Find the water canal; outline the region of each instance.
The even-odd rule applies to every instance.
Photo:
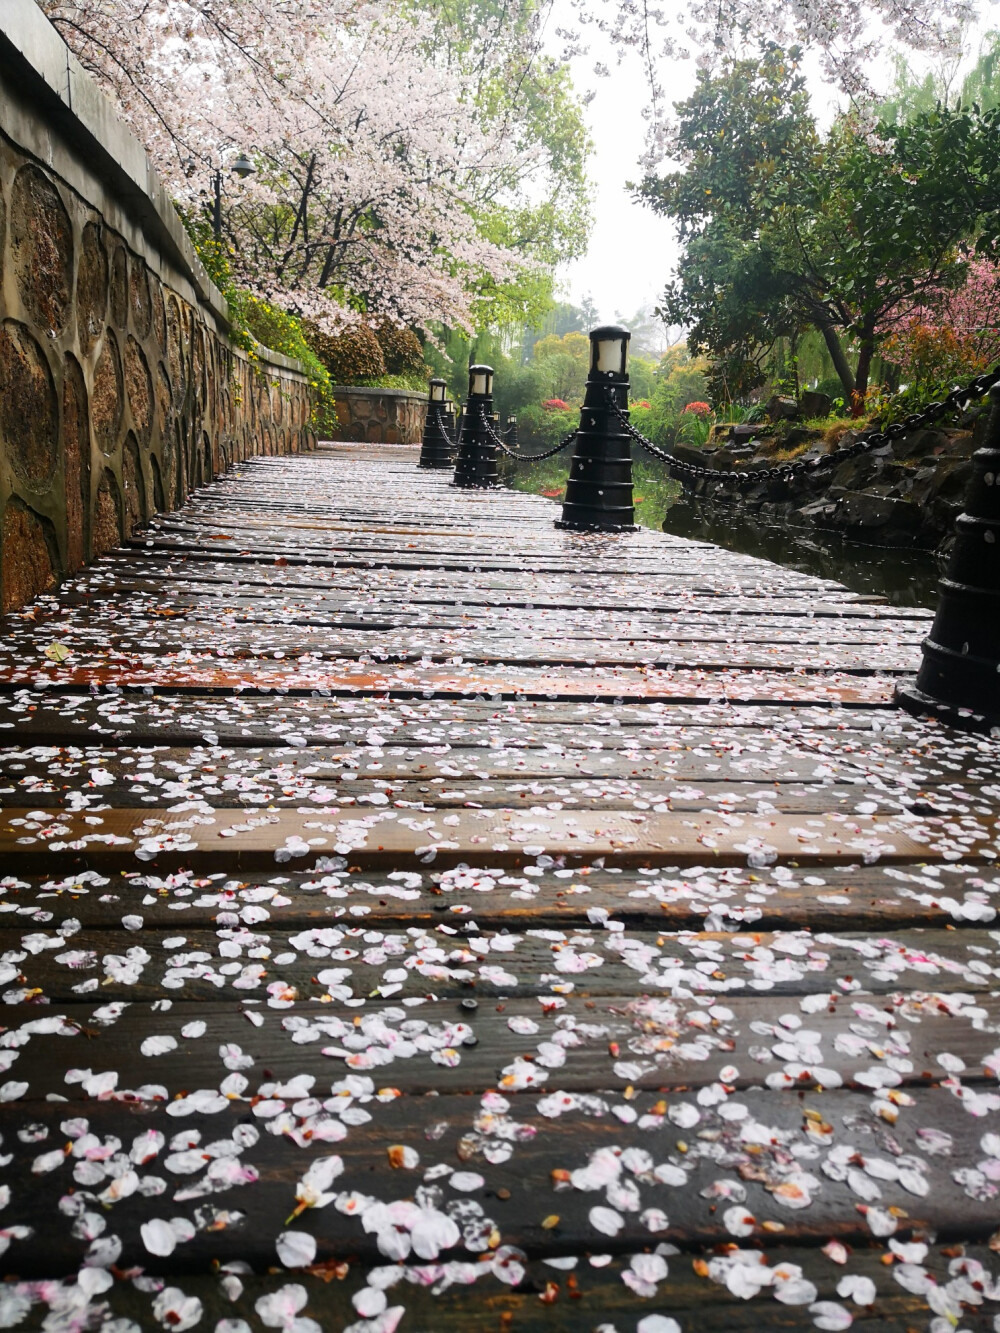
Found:
[[[880,547],[844,539],[836,534],[824,534],[764,524],[759,518],[726,512],[717,507],[678,500],[664,510],[663,530],[678,536],[711,542],[724,548],[771,561],[776,564],[840,583],[855,592],[886,597],[893,605],[935,608],[937,601],[937,585],[944,566],[934,553],[914,548]]]

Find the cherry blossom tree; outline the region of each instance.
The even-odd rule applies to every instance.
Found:
[[[353,0],[320,11],[301,0],[104,0],[85,4],[42,0],[47,13],[83,62],[117,102],[161,172],[179,205],[197,217],[217,170],[227,177],[221,221],[236,277],[263,295],[330,328],[363,313],[411,324],[440,323],[468,327],[475,291],[509,280],[538,259],[489,222],[500,204],[518,206],[531,183],[537,152],[511,135],[500,120],[475,115],[476,89],[463,69],[435,60],[431,23],[418,12]],[[240,151],[249,152],[257,170],[240,185],[225,171]]]
[[[766,30],[772,40],[794,39],[820,50],[830,77],[851,88],[880,31],[909,46],[941,45],[972,10],[969,0],[720,0],[693,0],[684,17],[660,0],[330,0],[319,7],[314,0],[37,0],[77,55],[117,103],[189,216],[202,211],[216,171],[224,173],[223,232],[237,278],[263,295],[330,328],[363,314],[426,326],[433,322],[466,328],[487,318],[504,290],[509,314],[526,313],[542,294],[555,261],[579,253],[586,237],[585,140],[567,74],[546,52],[558,3],[575,16],[562,35],[577,50],[595,28],[642,57],[650,85],[651,153],[655,158],[669,146],[663,84],[672,61],[691,51],[703,58]],[[257,172],[240,186],[226,170],[240,151],[250,152]]]

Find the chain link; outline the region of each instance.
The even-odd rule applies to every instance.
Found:
[[[526,462],[540,461],[553,456],[575,441],[578,433],[578,427],[571,431],[552,449],[536,454],[524,454],[510,449],[484,414],[485,429],[495,445],[507,456],[517,461]]]
[[[976,377],[968,386],[954,388],[943,400],[931,403],[922,411],[860,437],[847,446],[816,458],[746,471],[727,470],[691,463],[658,447],[633,426],[616,401],[616,391],[609,387],[607,398],[609,406],[626,433],[651,455],[669,464],[673,471],[695,478],[712,477],[724,483],[742,487],[770,481],[789,483],[801,475],[817,475],[845,460],[878,450],[909,433],[933,424],[948,412],[965,406],[970,399],[981,397],[991,388],[1000,382],[1000,365],[991,371]]]
[[[435,409],[435,419],[438,427],[447,442],[452,449],[457,448],[457,440],[451,436],[444,418],[444,414],[439,407]]]

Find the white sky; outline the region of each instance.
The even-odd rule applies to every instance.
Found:
[[[638,162],[646,140],[643,112],[648,96],[640,62],[632,55],[616,66],[617,56],[606,40],[592,34],[591,53],[572,62],[574,82],[580,92],[594,91],[594,98],[585,112],[595,150],[588,168],[593,185],[594,226],[587,256],[560,268],[561,296],[577,304],[589,293],[604,321],[619,314],[627,318],[644,306],[656,303],[676,262],[678,251],[672,223],[632,201],[625,185],[628,180],[638,181],[642,175]],[[683,99],[694,86],[694,62],[678,62],[665,83],[671,102]],[[814,73],[808,80],[814,105],[821,120],[828,120],[836,94]],[[888,82],[893,72],[887,61],[868,71],[872,83]],[[608,78],[595,76],[592,65],[600,58],[612,69]],[[997,7],[986,0],[983,24],[996,23]],[[915,68],[926,69],[932,62],[915,54],[910,61]]]

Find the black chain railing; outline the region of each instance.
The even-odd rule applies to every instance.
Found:
[[[435,408],[435,416],[436,424],[445,440],[452,449],[457,448],[457,439],[450,434],[446,423],[444,414],[440,408]]]
[[[941,401],[932,402],[922,412],[909,415],[901,421],[861,436],[849,445],[814,458],[746,471],[728,470],[692,463],[660,448],[633,427],[617,402],[615,390],[609,388],[607,397],[609,406],[619,423],[630,437],[651,455],[670,465],[672,472],[696,478],[710,477],[721,483],[743,487],[774,481],[789,483],[800,475],[816,475],[848,459],[878,450],[909,433],[933,424],[951,411],[964,409],[970,401],[983,396],[992,387],[1000,382],[1000,365],[991,371],[976,377],[968,386],[955,388]]]
[[[484,417],[486,431],[492,441],[503,454],[517,461],[524,462],[536,462],[552,457],[575,441],[578,434],[578,428],[574,428],[553,448],[537,454],[527,454],[510,449],[491,423],[488,418]]]

